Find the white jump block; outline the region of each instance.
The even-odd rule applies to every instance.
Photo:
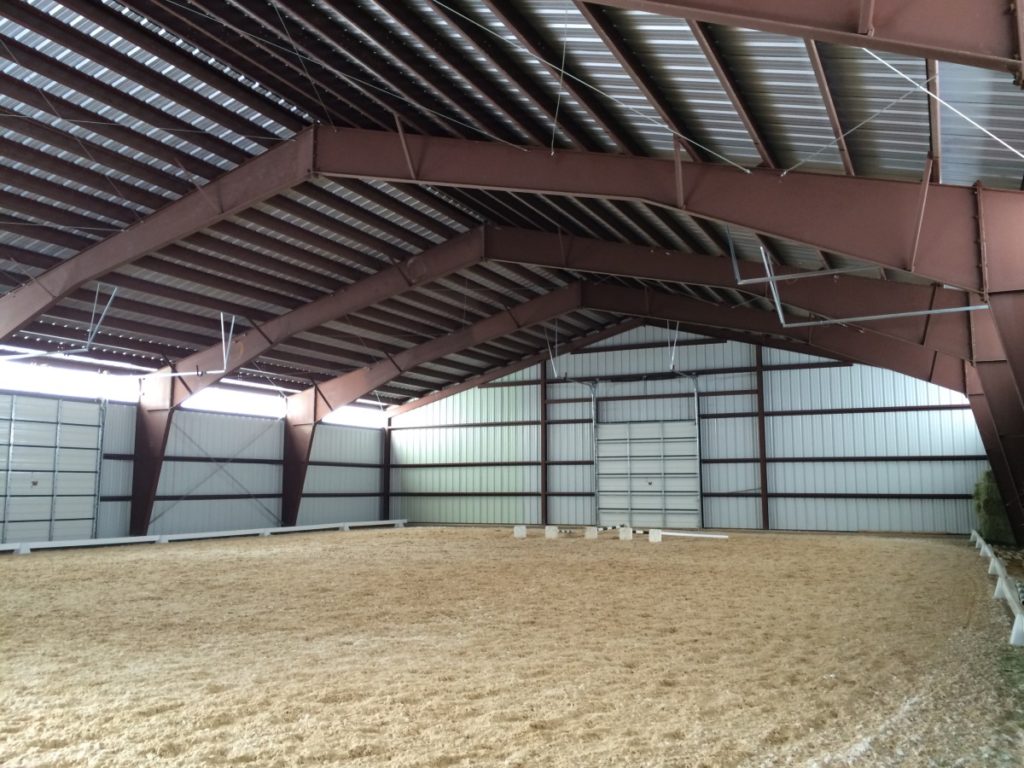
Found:
[[[625,526],[619,529],[619,539],[622,541],[628,541],[633,539],[633,531],[632,527]]]
[[[970,535],[969,539],[971,543],[976,543],[978,538],[978,534],[977,531],[972,529],[970,533]]]
[[[28,544],[22,543],[15,548],[12,554],[19,555],[27,555],[31,553],[31,549]]]
[[[346,532],[350,531],[351,529],[349,525],[348,524],[344,524],[340,526],[339,527],[339,531]]]
[[[169,544],[170,542],[169,538],[165,535],[161,536],[158,536],[155,543],[158,544]]]
[[[258,536],[263,537],[269,537],[271,534],[269,530],[263,530],[258,533]]]
[[[557,526],[547,525],[549,526],[545,526],[545,539],[557,539],[559,536],[559,531]]]
[[[988,574],[998,576],[1005,577],[1007,574],[1004,565],[998,557],[993,557],[990,561],[988,570]]]
[[[519,539],[525,539],[527,536],[527,529],[525,525],[516,525],[513,529],[513,534],[514,538]]]
[[[1024,614],[1017,614],[1015,617],[1010,638],[1010,645],[1018,647],[1024,646]]]
[[[584,539],[594,540],[598,539],[599,535],[599,529],[595,526],[587,526],[584,531]]]
[[[662,542],[662,529],[651,529],[648,534],[650,543],[658,543]]]

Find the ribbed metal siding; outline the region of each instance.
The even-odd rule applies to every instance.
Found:
[[[967,399],[959,393],[887,370],[860,365],[847,367],[766,372],[765,377],[766,394],[765,405],[767,410],[818,409],[937,405],[967,405]]]
[[[320,461],[379,464],[382,454],[383,430],[336,425],[321,424],[316,430],[311,453],[311,461]]]
[[[392,434],[392,463],[395,467],[406,464],[536,461],[539,449],[539,431],[536,425],[502,427],[460,427],[414,430],[395,430]]]
[[[773,457],[846,457],[869,456],[976,455],[985,453],[970,410],[950,411],[934,411],[815,415],[807,416],[771,417],[767,419],[767,440],[769,455]]]
[[[770,518],[772,529],[848,531],[898,531],[922,533],[966,533],[975,524],[972,502],[965,500],[846,499],[813,499],[786,498],[772,500]]]
[[[183,410],[174,415],[166,452],[168,456],[186,456],[193,457],[206,455],[240,461],[247,459],[260,459],[281,460],[283,448],[283,421],[263,418]]]
[[[266,498],[257,501],[250,499],[192,500],[156,501],[149,533],[158,534],[217,531],[261,527],[272,527],[280,524],[280,499]]]
[[[441,424],[482,423],[512,421],[534,421],[539,419],[539,388],[534,386],[479,388],[460,393],[393,418],[393,426],[400,428]]]

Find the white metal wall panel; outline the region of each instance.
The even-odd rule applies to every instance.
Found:
[[[298,520],[298,525],[308,525],[334,523],[368,521],[377,519],[380,511],[380,499],[375,496],[364,497],[304,498],[301,503]]]
[[[593,467],[589,464],[584,465],[549,465],[548,472],[549,490],[553,492],[570,493],[591,493],[593,483]]]
[[[130,502],[125,501],[113,502],[101,501],[98,506],[97,515],[96,538],[109,538],[129,536],[130,508]]]
[[[311,451],[311,461],[345,462],[373,464],[379,464],[382,456],[382,442],[384,431],[379,429],[363,428],[347,426],[321,424],[316,430]]]
[[[481,467],[405,468],[391,469],[391,493],[452,493],[461,494],[484,493],[540,493],[539,466],[485,466]]]
[[[134,453],[134,443],[136,406],[116,403],[109,403],[106,408],[103,431],[103,451],[107,454],[118,454],[127,455]]]
[[[766,429],[769,455],[775,457],[860,456],[913,456],[942,454],[963,455],[982,455],[984,451],[971,410],[882,412],[850,414],[827,414],[767,418]]]
[[[591,460],[593,451],[592,434],[592,427],[590,423],[575,423],[569,424],[548,425],[548,449],[550,461]]]
[[[548,509],[549,523],[553,525],[569,525],[576,526],[596,524],[592,497],[550,497],[548,501]]]
[[[529,381],[533,381],[539,378],[540,374],[540,366],[534,365],[512,373],[501,378],[495,380],[495,383],[505,383]]]
[[[704,459],[719,458],[749,458],[758,456],[757,421],[755,417],[743,417],[739,418],[726,418],[702,419],[700,423],[700,431],[702,455]]]
[[[359,493],[376,494],[380,492],[380,484],[381,474],[380,469],[373,467],[351,467],[321,466],[313,465],[308,468],[304,489],[304,494],[347,493]]]
[[[768,366],[777,365],[811,364],[818,363],[832,363],[833,361],[826,358],[785,350],[767,347],[763,347],[763,364]]]
[[[966,398],[959,393],[891,371],[860,365],[856,366],[765,372],[765,406],[768,411],[803,409],[825,409],[912,405],[962,405],[967,403]]]
[[[455,427],[449,428],[396,430],[392,431],[392,464],[451,463],[517,461],[535,460],[539,452],[539,427],[531,425],[496,427]]]
[[[391,504],[391,518],[403,518],[413,522],[448,524],[540,524],[540,497],[464,497],[393,497]]]
[[[158,501],[154,504],[153,516],[149,532],[154,535],[177,533],[205,532],[262,527],[272,527],[280,524],[280,500],[275,498],[263,498],[258,501],[251,499],[224,499],[213,501],[200,500]]]
[[[704,498],[704,523],[706,528],[738,528],[757,529],[761,527],[760,500],[755,498]]]
[[[440,424],[462,424],[519,421],[534,421],[539,419],[539,387],[535,385],[523,386],[478,388],[466,391],[397,416],[393,420],[393,426],[402,428]]]
[[[242,494],[281,494],[281,472],[278,467],[271,465],[233,462],[226,464],[192,461],[164,461],[157,491],[157,496],[182,496],[205,495],[236,496]]]
[[[100,497],[119,496],[130,496],[132,488],[133,461],[104,459],[101,466],[100,479]]]
[[[960,494],[973,487],[988,464],[983,461],[893,462],[830,462],[770,463],[768,467],[769,487],[773,493],[840,493],[939,494]]]
[[[62,400],[61,405],[61,422],[66,425],[81,425],[97,427],[101,426],[103,409],[98,402],[88,401]],[[95,448],[95,440],[91,445]]]
[[[175,414],[169,436],[166,454],[170,456],[201,457],[205,455],[238,460],[251,459],[281,460],[283,450],[283,421],[257,417],[219,414],[200,411],[181,410]]]
[[[976,525],[971,500],[843,499],[819,499],[783,498],[772,500],[770,515],[771,527],[777,529],[841,531],[886,531],[924,533],[964,533]]]
[[[741,493],[758,492],[760,488],[759,464],[755,463],[743,463],[711,464],[705,463],[702,468],[703,484],[703,490],[707,493]]]

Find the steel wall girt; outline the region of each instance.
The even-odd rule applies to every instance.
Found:
[[[881,340],[876,334],[844,326],[824,326],[813,328],[784,328],[773,313],[748,308],[711,305],[679,295],[603,284],[583,284],[583,304],[587,309],[757,333],[767,333],[804,342],[808,345],[808,352],[842,357],[866,364],[889,369],[961,392],[965,389],[961,360],[938,353],[933,353],[916,345],[889,339]],[[943,362],[936,365],[936,357]]]
[[[1021,70],[1019,33],[1012,4],[1004,0],[944,0],[941,4],[930,0],[871,0],[873,11],[866,19],[861,12],[868,5],[862,0],[790,0],[769,4],[761,0],[587,0],[592,4],[764,31],[850,46],[870,48],[1019,74]]]
[[[574,283],[503,311],[442,337],[436,338],[369,366],[334,378],[289,397],[284,430],[284,480],[282,490],[282,525],[296,525],[316,426],[333,411],[369,394],[401,373],[417,366],[501,337],[527,326],[555,319],[580,308],[581,285]]]
[[[487,226],[484,260],[575,271],[731,289],[771,299],[768,284],[737,285],[730,261],[725,258],[643,246],[571,237],[515,228]],[[807,274],[801,270],[785,267],[776,267],[780,295],[784,303],[831,318],[918,311],[965,306],[969,303],[969,294],[953,289],[888,281],[845,275],[786,281],[785,274]],[[967,313],[955,313],[928,317],[893,318],[864,324],[868,330],[915,344],[962,359],[971,359],[970,328]],[[764,277],[763,266],[749,262],[739,262],[741,279]]]
[[[0,339],[5,338],[75,289],[168,244],[184,238],[222,219],[271,197],[306,180],[314,171],[315,130],[308,129],[160,209],[133,225],[82,251],[46,272],[27,285],[0,297]]]
[[[572,151],[551,153],[547,148],[522,148],[490,142],[405,135],[405,146],[396,134],[319,126],[317,170],[327,176],[371,178],[388,181],[636,201],[672,208],[677,206],[676,164],[673,160]],[[791,240],[888,268],[909,272],[921,205],[921,183],[761,169],[740,170],[721,164],[680,163],[687,214],[744,227],[766,235]],[[1019,245],[1024,239],[1024,192],[931,184],[922,218],[915,273],[931,280],[980,292],[985,287],[979,243],[979,207],[983,210],[984,248],[989,284],[1003,290],[1024,289],[1024,260],[1018,259]]]

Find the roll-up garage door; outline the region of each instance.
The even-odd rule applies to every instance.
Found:
[[[675,422],[598,423],[597,436],[597,472],[599,525],[627,524],[636,527],[695,528],[700,526],[698,435],[697,424],[692,421]]]
[[[0,542],[82,539],[94,536],[102,432],[103,406],[97,402],[63,400],[14,394],[2,394],[0,398]]]

